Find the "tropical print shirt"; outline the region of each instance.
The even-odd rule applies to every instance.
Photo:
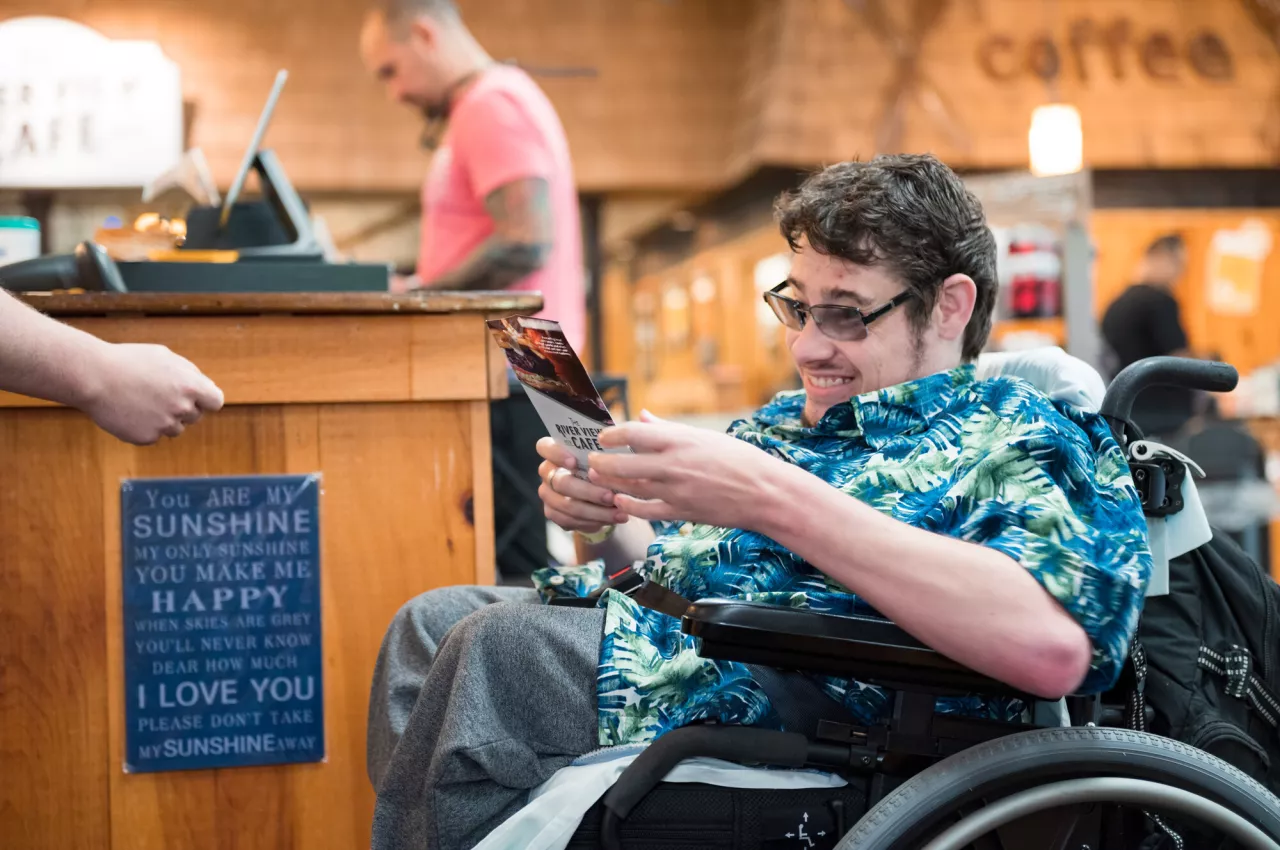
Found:
[[[750,418],[733,423],[728,433],[805,470],[878,510],[910,525],[994,548],[1023,566],[1086,630],[1094,651],[1082,692],[1103,691],[1116,680],[1134,632],[1151,569],[1144,516],[1122,452],[1101,416],[1051,401],[1027,382],[1009,376],[977,381],[973,364],[966,366],[860,396],[830,409],[813,428],[802,424],[803,392],[782,392]],[[609,590],[600,599],[606,613],[598,678],[599,739],[602,746],[649,741],[671,729],[703,721],[779,728],[780,721],[743,664],[701,658],[677,619],[637,605],[631,598]],[[684,597],[741,599],[843,614],[876,614],[851,592],[771,540],[755,532],[687,523],[662,526],[640,572]],[[890,695],[880,688],[844,679],[820,678],[823,688],[866,724],[884,722],[891,707]],[[542,570],[534,578],[544,591],[585,593],[602,581],[600,564]],[[940,698],[938,711],[1012,719],[1024,708],[1014,700],[973,697]]]

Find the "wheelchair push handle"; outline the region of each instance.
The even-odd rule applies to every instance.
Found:
[[[1152,386],[1170,386],[1212,392],[1229,392],[1237,387],[1239,376],[1237,370],[1226,363],[1168,356],[1160,356],[1143,359],[1126,367],[1115,378],[1107,390],[1100,410],[1101,414],[1112,420],[1129,421],[1134,402],[1139,393]]]

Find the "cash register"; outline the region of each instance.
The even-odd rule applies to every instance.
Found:
[[[187,213],[185,239],[158,259],[115,262],[102,247],[90,241],[82,243],[69,255],[48,255],[0,267],[0,287],[16,291],[42,291],[72,288],[109,291],[228,292],[387,291],[391,267],[387,263],[330,262],[316,236],[305,204],[291,183],[277,155],[261,146],[288,75],[283,69],[277,75],[240,166],[228,192],[220,203],[193,206]],[[256,174],[262,198],[245,200],[242,195],[250,174]]]

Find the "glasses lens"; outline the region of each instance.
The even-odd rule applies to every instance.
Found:
[[[788,328],[794,330],[801,330],[803,326],[803,320],[798,303],[777,293],[765,293],[765,299],[781,323]]]
[[[867,335],[867,327],[862,318],[861,314],[852,308],[837,306],[820,306],[811,309],[811,314],[819,329],[831,338],[843,341],[855,341],[864,339]]]

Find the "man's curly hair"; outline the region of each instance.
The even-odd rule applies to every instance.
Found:
[[[794,252],[803,238],[813,250],[863,266],[882,266],[899,276],[918,297],[907,304],[909,319],[918,334],[927,326],[943,280],[954,274],[967,274],[976,284],[977,294],[973,313],[964,334],[962,355],[965,360],[975,359],[988,341],[998,287],[995,239],[985,220],[981,204],[952,170],[931,155],[883,155],[866,162],[847,162],[833,165],[808,177],[799,188],[780,197],[774,209],[779,228]]]

